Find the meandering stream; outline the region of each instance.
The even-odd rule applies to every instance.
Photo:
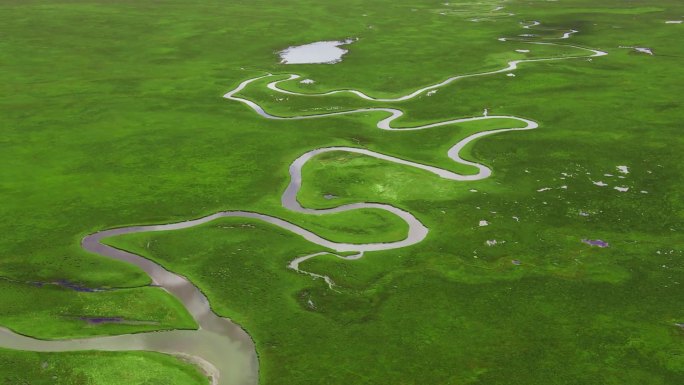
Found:
[[[245,385],[258,384],[258,362],[254,344],[246,332],[233,322],[213,312],[209,302],[200,289],[187,279],[144,257],[102,244],[103,239],[124,234],[185,229],[226,217],[236,217],[257,219],[288,230],[328,250],[354,253],[338,257],[348,259],[360,259],[364,252],[402,248],[421,242],[428,235],[428,229],[411,213],[388,204],[360,202],[326,209],[304,208],[296,198],[302,184],[302,169],[307,162],[321,153],[339,151],[361,154],[430,172],[442,178],[457,181],[472,181],[489,177],[492,171],[485,165],[460,158],[459,152],[468,144],[482,137],[504,132],[535,129],[539,125],[532,120],[513,116],[483,116],[454,119],[408,128],[393,128],[391,123],[403,115],[402,110],[391,108],[366,108],[313,115],[286,117],[269,114],[259,104],[236,95],[252,82],[275,76],[268,74],[243,81],[234,89],[224,95],[225,99],[243,103],[265,118],[279,120],[316,119],[339,115],[379,111],[389,115],[377,122],[378,129],[404,131],[419,130],[479,120],[512,120],[521,123],[518,127],[489,130],[476,133],[464,138],[449,149],[446,155],[456,163],[474,167],[479,172],[469,175],[463,175],[444,169],[403,159],[369,150],[352,147],[330,147],[313,149],[296,158],[289,167],[290,181],[281,198],[282,206],[295,212],[316,215],[322,215],[360,209],[378,209],[387,211],[397,216],[407,223],[409,230],[406,238],[395,242],[358,244],[333,242],[285,220],[264,214],[244,211],[230,211],[220,212],[201,218],[169,224],[118,228],[101,231],[83,238],[82,245],[84,249],[96,254],[136,265],[149,275],[152,281],[179,299],[198,324],[199,330],[179,330],[50,341],[36,339],[18,334],[6,328],[0,328],[0,347],[32,351],[52,352],[86,350],[117,351],[153,351],[176,355],[197,364],[210,377],[214,385]],[[464,78],[490,75],[514,71],[520,64],[527,63],[604,56],[606,52],[573,46],[569,46],[588,52],[588,55],[578,56],[517,60],[508,62],[506,67],[492,71],[456,76],[396,98],[374,98],[358,90],[346,89],[317,94],[298,93],[280,88],[281,83],[298,79],[299,75],[294,74],[285,79],[272,81],[266,85],[271,90],[286,94],[317,97],[346,92],[367,100],[389,102],[404,101]],[[325,251],[295,258],[288,267],[300,272],[324,279],[332,288],[333,284],[329,277],[299,270],[299,265],[308,259],[331,252]],[[527,44],[559,45],[555,43],[522,41]],[[578,31],[565,32],[560,39],[566,39]],[[536,22],[526,28],[540,24]]]

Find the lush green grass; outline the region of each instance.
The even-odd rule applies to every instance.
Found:
[[[259,1],[1,0],[1,23],[0,122],[0,275],[17,282],[67,280],[91,287],[126,287],[130,289],[88,295],[53,287],[36,288],[19,283],[2,283],[0,324],[43,339],[193,326],[179,306],[135,268],[83,252],[78,243],[86,233],[116,226],[184,220],[221,210],[252,210],[280,216],[336,241],[391,240],[403,236],[406,227],[388,215],[371,210],[318,217],[293,214],[279,207],[290,161],[312,148],[336,145],[358,146],[467,173],[473,170],[455,165],[444,155],[450,145],[473,131],[516,125],[515,121],[482,122],[419,132],[383,132],[374,128],[380,113],[293,122],[264,120],[242,105],[219,98],[245,78],[268,72],[298,73],[317,82],[313,85],[286,84],[287,88],[314,92],[353,87],[375,96],[395,96],[458,74],[498,69],[514,58],[577,55],[576,49],[497,41],[498,37],[530,33],[558,37],[557,31],[520,29],[519,20],[541,20],[545,29],[580,29],[567,43],[606,50],[607,57],[523,64],[513,79],[502,75],[461,80],[431,95],[400,103],[365,103],[347,95],[322,98],[288,97],[280,102],[257,83],[243,94],[264,104],[270,112],[289,116],[332,108],[392,106],[407,112],[397,124],[405,126],[489,112],[531,118],[541,123],[540,130],[492,136],[468,148],[465,155],[493,167],[491,179],[469,183],[446,182],[430,174],[359,156],[330,153],[305,166],[301,203],[313,207],[364,200],[391,203],[413,212],[432,230],[427,241],[409,249],[370,254],[354,263],[325,257],[306,262],[302,268],[331,276],[340,286],[340,294],[284,267],[293,256],[320,250],[296,237],[263,224],[233,219],[182,232],[137,235],[111,241],[145,253],[199,283],[218,311],[239,321],[255,339],[260,353],[263,384],[661,384],[684,383],[681,305],[684,270],[681,263],[684,226],[681,93],[682,25],[665,25],[664,20],[681,20],[684,9],[678,0],[509,1],[503,11],[491,12],[499,3],[490,0],[445,6],[439,1]],[[61,383],[112,384],[102,370],[129,369],[126,374],[158,373],[148,379],[132,378],[118,383],[153,383],[155,377],[187,384],[203,381],[195,375],[177,375],[176,360],[153,354],[40,354],[2,351],[2,380],[8,383],[48,383],[38,361],[59,360]],[[294,44],[359,36],[339,65],[279,66],[275,51]],[[83,325],[75,318],[92,315],[156,321],[159,325]],[[583,238],[607,240],[612,247],[597,250],[579,242]],[[655,57],[617,48],[633,45],[653,48]],[[629,165],[631,173],[619,180],[616,165]],[[610,184],[609,188],[592,185],[598,179]],[[507,241],[488,248],[485,240]],[[333,202],[322,198],[325,193],[339,196]],[[221,228],[246,223],[256,227]],[[621,194],[613,186],[631,187]]]
[[[172,329],[177,328],[194,329],[197,325],[178,300],[161,289],[151,287],[122,289],[100,292],[79,292],[69,289],[49,285],[38,287],[33,284],[0,281],[0,324],[18,333],[30,335],[44,339],[57,339],[95,334],[122,334],[146,330]],[[121,322],[108,322],[93,324],[88,322],[87,318],[113,318],[122,318]]]
[[[8,385],[22,384],[41,385],[89,385],[93,384],[120,385],[140,384],[149,385],[163,385],[208,384],[208,380],[196,368],[189,364],[180,364],[175,358],[156,353],[140,352],[133,353],[81,352],[54,354],[0,350],[0,383]]]
[[[340,292],[332,292],[324,283],[309,283],[308,278],[283,268],[293,257],[321,250],[286,232],[254,221],[231,219],[189,230],[164,234],[136,234],[110,240],[116,245],[156,259],[172,269],[184,272],[208,294],[217,311],[229,315],[252,332],[262,361],[261,374],[263,383],[278,383],[280,378],[296,383],[343,383],[359,378],[364,382],[402,383],[407,378],[421,378],[430,383],[460,383],[464,377],[484,383],[505,384],[510,378],[510,369],[527,384],[614,383],[651,379],[656,383],[675,384],[684,366],[675,323],[679,296],[670,289],[650,285],[654,273],[665,279],[668,272],[630,273],[639,267],[639,253],[626,255],[610,250],[591,250],[570,239],[564,249],[556,248],[554,252],[577,256],[574,261],[568,256],[547,262],[548,255],[531,250],[527,256],[514,254],[524,262],[520,267],[510,264],[510,256],[482,253],[480,259],[448,254],[435,241],[417,247],[415,254],[404,250],[370,254],[364,259],[347,263],[334,258],[319,258],[301,267],[318,273],[331,274]],[[671,263],[671,257],[651,258],[653,264]],[[633,299],[640,296],[656,299],[636,306]],[[363,356],[382,364],[370,367]],[[549,381],[548,372],[557,376]],[[445,233],[439,239],[450,239]]]

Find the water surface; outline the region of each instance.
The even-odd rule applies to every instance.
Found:
[[[298,46],[291,46],[284,50],[279,52],[282,64],[334,64],[342,60],[342,56],[349,51],[339,47],[343,45],[351,44],[354,40],[348,39],[343,41],[321,41]]]

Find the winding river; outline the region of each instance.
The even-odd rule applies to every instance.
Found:
[[[347,259],[360,259],[364,252],[402,248],[421,242],[428,235],[428,229],[412,214],[400,208],[388,204],[359,202],[326,209],[304,208],[296,198],[302,184],[302,168],[309,160],[322,153],[337,151],[361,154],[430,172],[441,178],[457,181],[470,181],[483,179],[491,176],[491,170],[482,164],[462,159],[459,154],[466,145],[482,137],[509,131],[532,130],[539,126],[532,120],[511,116],[483,116],[454,119],[408,128],[392,128],[392,122],[403,115],[402,110],[391,108],[366,108],[313,115],[286,117],[269,114],[259,104],[236,95],[252,82],[276,76],[269,74],[243,81],[234,89],[224,95],[225,99],[242,103],[266,119],[285,120],[318,119],[332,116],[376,111],[385,112],[389,116],[376,122],[379,129],[404,131],[429,129],[442,126],[481,120],[512,120],[521,123],[518,127],[482,131],[464,138],[449,149],[446,155],[456,163],[475,167],[478,173],[464,176],[444,169],[354,147],[330,147],[313,149],[296,158],[289,167],[290,181],[281,198],[282,206],[295,212],[316,215],[322,215],[360,209],[381,209],[396,215],[407,223],[409,230],[406,238],[397,242],[357,244],[333,242],[285,220],[264,214],[245,211],[223,211],[201,218],[169,224],[118,228],[101,231],[84,237],[81,244],[84,249],[96,254],[136,265],[149,275],[152,281],[179,299],[198,324],[199,330],[179,330],[50,341],[23,336],[5,328],[0,328],[0,347],[32,351],[51,352],[87,350],[114,351],[153,351],[174,355],[198,365],[210,378],[214,385],[250,385],[258,383],[258,362],[254,343],[244,330],[228,319],[214,313],[207,299],[197,286],[185,278],[144,257],[105,245],[102,239],[125,234],[186,229],[226,217],[253,218],[283,228],[331,251],[327,251],[298,257],[291,261],[288,267],[299,272],[323,279],[332,289],[335,285],[329,277],[300,270],[298,265],[309,259],[326,253]],[[358,90],[346,89],[317,94],[298,93],[280,88],[281,83],[298,79],[299,75],[294,74],[285,79],[271,81],[266,87],[276,92],[294,95],[320,97],[337,93],[351,93],[365,100],[388,102],[404,101],[449,84],[459,79],[511,72],[524,63],[605,56],[606,52],[574,46],[564,45],[585,51],[587,55],[509,61],[506,67],[492,71],[455,76],[396,98],[374,98]],[[561,45],[554,43],[502,38],[501,41],[516,40],[524,44]],[[571,30],[558,39],[566,39],[578,31]],[[534,22],[522,27],[527,28],[540,24]],[[349,253],[345,255],[333,254],[332,251]]]

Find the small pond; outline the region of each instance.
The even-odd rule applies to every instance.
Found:
[[[321,41],[298,46],[292,46],[278,53],[281,59],[281,64],[334,64],[342,61],[342,56],[349,51],[339,47],[353,43],[354,39],[347,39],[343,41]]]

